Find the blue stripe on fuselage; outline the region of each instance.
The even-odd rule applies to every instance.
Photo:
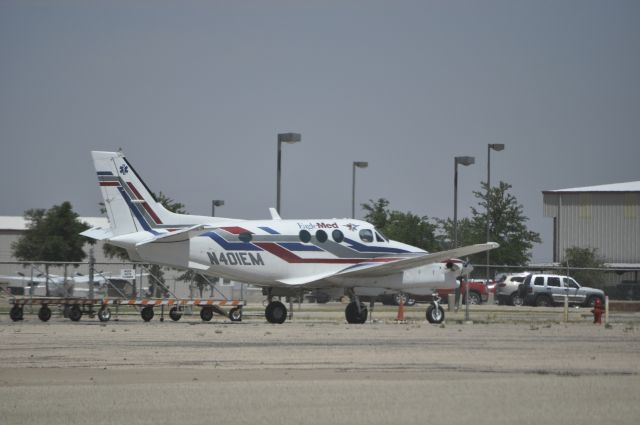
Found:
[[[263,230],[268,233],[274,235],[280,234],[280,233],[273,229],[265,226],[266,227],[257,227],[262,230]]]
[[[256,246],[251,243],[239,242],[229,242],[214,232],[210,231],[202,234],[200,236],[208,237],[212,239],[222,247],[226,250],[233,251],[263,251],[262,249]]]
[[[135,205],[131,201],[128,195],[122,186],[118,186],[117,188],[131,210],[142,226],[144,230],[149,232],[155,235],[161,235],[157,232],[151,228]]]

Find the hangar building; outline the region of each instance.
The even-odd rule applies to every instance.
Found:
[[[640,269],[640,181],[624,183],[543,191],[544,215],[553,218],[553,262],[563,262],[565,251],[569,247],[595,248],[606,264],[613,269]]]

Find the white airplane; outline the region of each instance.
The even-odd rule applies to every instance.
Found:
[[[390,292],[424,295],[433,294],[436,288],[456,287],[456,277],[471,268],[458,258],[496,248],[499,244],[490,242],[434,253],[388,239],[368,222],[352,219],[307,219],[285,220],[271,207],[271,220],[248,220],[177,214],[167,210],[155,200],[148,188],[122,153],[93,151],[92,154],[109,221],[110,228],[94,227],[81,234],[126,249],[131,260],[193,270],[207,276],[222,277],[263,287],[268,298],[265,316],[269,323],[283,323],[287,316],[287,308],[273,296],[298,295],[304,290],[320,288],[337,295],[348,294],[352,300],[344,311],[348,323],[364,323],[369,315],[366,306],[360,302],[359,296],[374,296]],[[445,317],[437,296],[427,310],[426,317],[430,323],[441,323]]]

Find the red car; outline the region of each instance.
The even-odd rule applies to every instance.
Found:
[[[463,281],[460,286],[461,290],[462,304],[465,300],[465,289],[469,286],[469,301],[470,305],[476,305],[487,301],[489,292],[495,294],[496,290],[496,281],[489,281],[487,285],[485,279],[470,279],[468,283]],[[409,295],[405,305],[410,306],[417,302],[430,302],[432,299],[431,295],[421,296]],[[384,295],[377,298],[385,305],[398,305],[398,294],[393,295]],[[441,298],[443,303],[447,302],[449,294],[455,294],[455,288],[442,288],[435,290]]]
[[[460,294],[462,298],[462,303],[465,303],[465,292],[468,286],[469,290],[469,304],[472,305],[480,304],[487,301],[489,292],[495,294],[496,288],[496,281],[488,281],[488,285],[486,279],[470,279],[468,282],[463,280],[460,286]],[[449,294],[454,294],[456,289],[450,288],[446,289],[437,289],[438,294],[445,302]]]

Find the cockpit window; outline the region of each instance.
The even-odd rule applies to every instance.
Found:
[[[359,231],[359,236],[362,241],[368,243],[373,242],[374,238],[372,230],[368,229],[363,229]]]
[[[379,242],[387,242],[386,238],[380,233],[377,230],[375,233],[376,237],[376,241]]]

